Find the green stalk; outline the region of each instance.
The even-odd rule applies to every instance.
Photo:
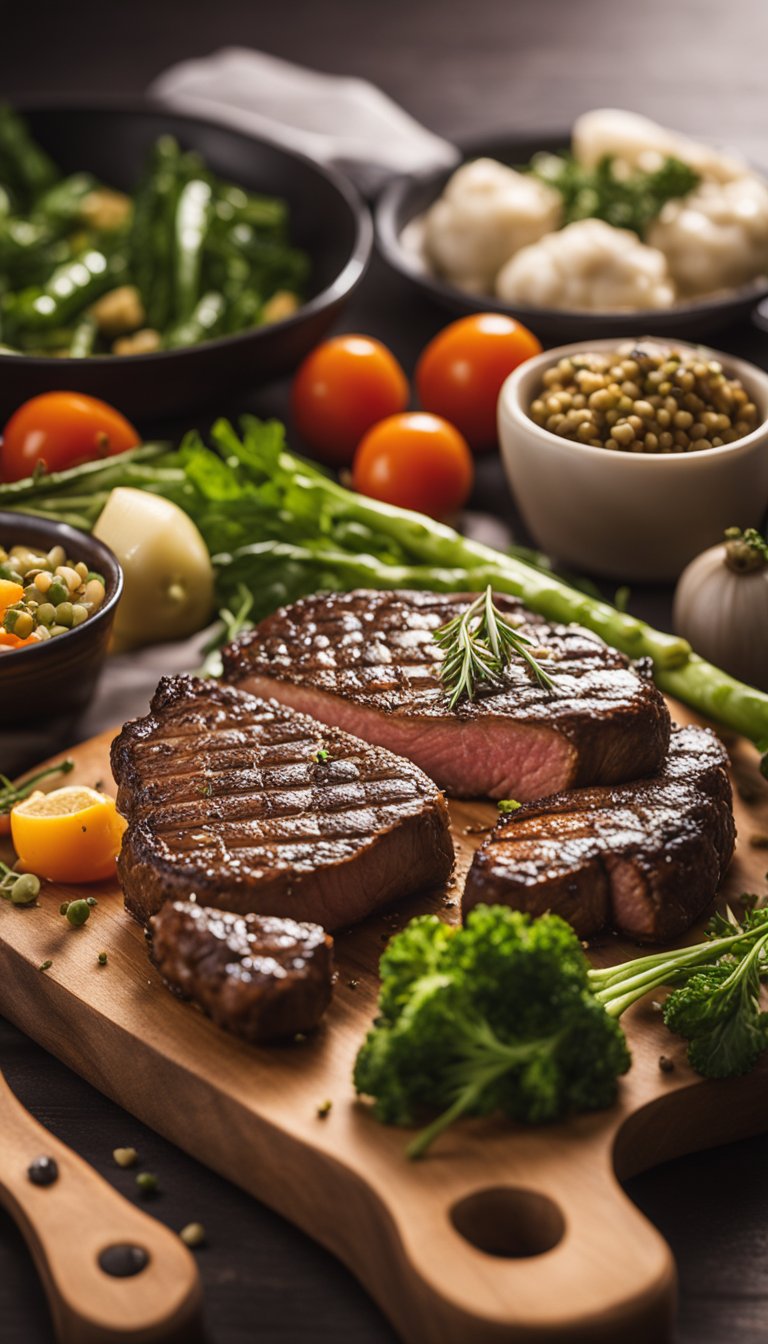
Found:
[[[768,940],[768,932],[764,924],[757,924],[753,928],[740,931],[731,936],[709,940],[677,952],[653,954],[607,970],[590,970],[589,980],[596,997],[610,1016],[617,1018],[630,1006],[653,989],[672,983],[677,975],[698,965],[714,961],[738,944],[752,941],[759,948],[760,942]]]
[[[737,680],[692,652],[684,667],[657,667],[655,675],[656,682],[664,692],[692,706],[704,716],[720,722],[753,741],[762,753],[768,751],[768,695]]]

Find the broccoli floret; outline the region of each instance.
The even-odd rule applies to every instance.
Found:
[[[432,916],[416,920],[392,940],[382,960],[379,1017],[359,1052],[354,1075],[357,1092],[374,1097],[376,1116],[387,1123],[410,1124],[431,1109],[443,1113],[410,1144],[409,1156],[421,1156],[437,1135],[461,1115],[500,1111],[517,1121],[540,1124],[572,1113],[608,1105],[616,1096],[617,1077],[628,1069],[630,1058],[621,1028],[600,1006],[589,989],[587,960],[572,929],[556,915],[536,920],[506,907],[480,907],[471,913],[464,928],[450,928]]]

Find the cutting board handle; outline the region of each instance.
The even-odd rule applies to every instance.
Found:
[[[201,1303],[201,1292],[195,1260],[177,1235],[125,1199],[103,1178],[27,1113],[0,1076],[0,1200],[18,1224],[32,1252],[45,1289],[59,1344],[165,1344],[173,1339],[188,1344],[196,1338],[196,1323]],[[29,1177],[29,1166],[41,1157],[54,1161],[58,1175],[48,1184],[35,1184]]]
[[[396,1272],[401,1284],[396,1321],[407,1344],[588,1344],[660,1344],[670,1336],[677,1276],[671,1252],[661,1236],[630,1201],[613,1172],[611,1134],[586,1126],[580,1136],[577,1121],[574,1134],[565,1142],[551,1130],[517,1133],[494,1169],[493,1152],[469,1174],[464,1190],[455,1179],[462,1135],[443,1137],[424,1161],[409,1165],[397,1193],[381,1188],[377,1191],[402,1242],[393,1253],[406,1263]],[[393,1316],[391,1297],[386,1307]]]

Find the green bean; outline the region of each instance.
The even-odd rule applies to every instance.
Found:
[[[68,356],[76,358],[83,358],[92,354],[97,331],[97,325],[91,316],[86,316],[77,324],[72,333],[68,350]]]
[[[36,219],[59,226],[68,224],[79,219],[82,206],[85,199],[98,183],[91,173],[80,172],[67,177],[56,183],[40,196],[35,205],[34,214]]]
[[[76,315],[108,289],[118,283],[125,271],[125,260],[120,253],[109,256],[95,247],[58,267],[43,286],[31,287],[15,295],[7,295],[7,310],[12,328],[20,331],[27,330],[40,331],[57,327]]]
[[[212,196],[211,186],[204,179],[194,178],[184,185],[179,196],[176,212],[174,233],[175,253],[175,278],[174,295],[177,322],[183,322],[192,315],[199,300],[203,249],[208,231]]]
[[[201,297],[188,318],[172,327],[166,335],[165,344],[167,348],[177,348],[196,344],[211,338],[220,330],[225,312],[225,301],[222,295],[216,292],[208,292]]]
[[[31,136],[24,121],[7,107],[0,107],[0,176],[5,186],[17,191],[28,203],[57,180],[60,175],[51,159]]]

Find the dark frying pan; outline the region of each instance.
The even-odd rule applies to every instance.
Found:
[[[510,314],[525,323],[541,338],[550,343],[605,337],[649,334],[676,336],[690,340],[726,327],[750,316],[761,298],[768,294],[768,282],[756,281],[722,296],[677,304],[673,308],[626,312],[587,312],[521,304],[510,305],[486,296],[473,296],[429,272],[402,242],[403,230],[438,198],[455,167],[395,178],[383,189],[376,208],[376,229],[379,248],[390,265],[440,305],[456,313],[495,311]],[[514,167],[525,163],[538,151],[558,152],[570,147],[570,134],[563,132],[536,136],[502,135],[469,143],[461,148],[462,161],[488,156]]]
[[[226,398],[289,372],[329,329],[364,274],[372,247],[372,227],[368,210],[348,179],[300,154],[234,129],[144,102],[139,104],[76,105],[71,103],[21,109],[34,135],[66,173],[88,169],[110,186],[129,191],[137,184],[152,146],[160,134],[172,133],[184,148],[198,150],[211,170],[237,185],[287,199],[290,211],[292,241],[309,253],[312,266],[307,302],[287,320],[183,349],[129,357],[96,356],[80,360],[0,354],[0,415],[4,418],[27,398],[54,388],[81,391],[110,401],[131,418],[152,420],[178,416],[198,407],[226,404]]]

